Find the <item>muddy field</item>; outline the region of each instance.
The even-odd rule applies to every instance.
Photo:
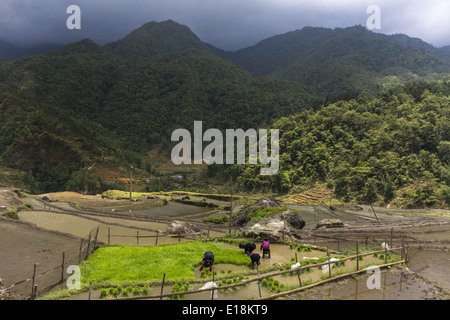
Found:
[[[0,195],[0,205],[19,205],[26,202],[31,203],[34,209],[18,212],[19,221],[0,218],[0,233],[2,240],[0,244],[0,276],[3,280],[4,287],[32,276],[34,263],[38,263],[38,272],[53,269],[61,265],[62,251],[69,257],[77,256],[81,238],[86,239],[98,228],[98,238],[102,243],[154,245],[156,232],[165,232],[169,220],[182,219],[197,223],[202,227],[207,227],[200,222],[203,217],[221,214],[211,209],[175,203],[165,206],[158,206],[146,199],[127,216],[125,212],[111,213],[112,208],[127,205],[122,201],[106,200],[95,197],[88,198],[75,194],[63,193],[58,199],[58,194],[52,194],[52,202],[46,204],[35,197],[20,198],[9,190],[1,190]],[[316,293],[300,295],[296,298],[343,299],[438,299],[450,285],[447,275],[450,258],[450,221],[447,217],[448,211],[431,212],[429,216],[421,212],[407,212],[395,210],[382,210],[378,212],[379,225],[370,211],[365,209],[337,210],[321,207],[289,205],[299,210],[307,225],[301,232],[302,242],[328,246],[332,249],[342,249],[353,245],[353,240],[365,241],[392,241],[396,244],[400,243],[400,239],[408,239],[408,266],[411,272],[388,270],[384,272],[386,287],[385,291],[366,292],[358,286],[365,281],[363,276],[341,282],[338,289],[333,289],[335,284],[326,285]],[[31,293],[31,281],[9,289],[9,296],[15,299],[23,299]],[[338,229],[315,229],[319,220],[329,218],[339,219],[345,222],[346,227]],[[61,277],[61,267],[59,270],[36,279],[39,288],[43,288],[58,281]],[[272,261],[289,261],[293,252],[281,246],[273,251]],[[213,226],[210,232],[210,237],[217,237],[228,231],[227,227]],[[189,239],[173,237],[158,237],[158,243],[185,241]],[[351,240],[337,242],[337,238]],[[410,281],[404,285],[406,277]],[[199,299],[205,298],[199,294]],[[105,206],[102,210],[102,202]]]

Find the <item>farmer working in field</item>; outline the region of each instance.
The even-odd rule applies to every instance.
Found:
[[[250,255],[252,251],[256,249],[256,245],[254,243],[248,242],[250,243],[247,243],[243,245],[244,244],[239,244],[239,248],[243,248],[246,255],[248,256]]]
[[[270,245],[268,239],[266,238],[262,243],[260,249],[261,252],[262,250],[262,258],[265,258],[266,253],[267,254],[269,259],[270,259]]]
[[[200,271],[202,271],[204,267],[208,266],[209,264],[209,269],[212,273],[212,268],[214,261],[214,254],[210,251],[206,251],[208,252],[205,252],[202,260],[202,264],[199,270]]]
[[[251,268],[254,269],[254,265],[256,262],[257,268],[260,264],[260,255],[257,253],[252,252],[249,257],[250,257],[251,261]]]

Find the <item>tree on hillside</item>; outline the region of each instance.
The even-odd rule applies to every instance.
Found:
[[[362,190],[362,195],[361,199],[362,199],[364,203],[369,204],[371,207],[375,217],[378,223],[380,224],[380,223],[374,209],[372,204],[378,200],[379,196],[377,192],[376,181],[373,179],[368,179],[365,185]]]

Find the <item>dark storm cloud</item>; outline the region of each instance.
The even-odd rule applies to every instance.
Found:
[[[263,39],[276,34],[280,34],[307,26],[318,26],[332,28],[366,24],[367,18],[371,15],[366,12],[368,5],[378,5],[381,10],[381,32],[386,34],[401,33],[420,38],[436,46],[440,46],[450,44],[450,0],[401,0],[397,1],[389,0],[317,0],[313,1],[293,0],[116,0],[2,0],[0,4],[0,38],[19,44],[30,44],[40,42],[66,43],[85,38],[90,38],[99,43],[103,44],[123,37],[146,22],[171,19],[187,26],[204,41],[223,49],[234,50],[254,44]],[[66,21],[69,16],[66,12],[68,5],[78,5],[82,12],[82,30],[67,30]]]

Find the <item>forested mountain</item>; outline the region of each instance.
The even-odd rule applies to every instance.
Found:
[[[223,56],[242,66],[255,76],[266,76],[298,81],[313,88],[315,92],[321,96],[338,97],[344,94],[364,91],[372,95],[383,89],[396,86],[400,84],[420,79],[433,74],[447,74],[450,70],[450,61],[440,51],[419,39],[408,37],[404,35],[395,35],[389,36],[372,32],[361,26],[331,29],[308,27],[264,40],[254,46],[240,50],[232,54],[228,53]]]
[[[401,35],[389,36],[372,33],[361,27],[341,29],[307,28],[267,39],[253,47],[234,52],[226,52],[202,42],[190,29],[171,20],[159,23],[151,22],[134,31],[124,38],[103,46],[88,39],[67,45],[56,51],[0,62],[0,110],[2,117],[0,124],[0,180],[13,176],[32,192],[48,192],[69,188],[79,191],[77,184],[86,182],[88,167],[125,167],[148,160],[148,151],[157,146],[169,151],[174,144],[170,141],[173,130],[180,128],[192,129],[195,120],[202,120],[205,128],[262,128],[268,126],[279,128],[282,135],[281,171],[274,177],[258,177],[254,166],[222,167],[237,178],[237,185],[244,190],[268,190],[285,193],[297,186],[318,183],[330,184],[342,199],[361,199],[368,180],[375,181],[377,190],[386,199],[393,196],[383,189],[397,191],[414,183],[436,186],[437,200],[428,204],[442,204],[448,183],[448,105],[449,85],[443,82],[450,70],[445,48],[438,50],[420,40]],[[423,83],[396,88],[407,81],[440,80],[435,83]],[[112,185],[100,180],[101,189]]]
[[[177,128],[192,128],[194,120],[203,120],[208,128],[246,128],[260,126],[274,118],[288,115],[314,104],[315,99],[302,84],[273,79],[256,79],[243,69],[216,55],[184,26],[169,21],[161,24],[152,23],[145,25],[120,41],[102,47],[87,39],[64,47],[55,52],[22,58],[0,64],[0,81],[3,86],[2,114],[0,152],[3,165],[27,172],[36,182],[40,190],[49,191],[62,188],[72,173],[93,163],[101,163],[103,159],[123,160],[125,150],[144,153],[154,146],[162,144],[167,147],[173,131]]]
[[[355,200],[359,203],[377,202],[380,206],[392,202],[401,207],[417,208],[446,206],[450,204],[450,82],[444,83],[421,83],[389,90],[372,99],[364,95],[349,101],[340,101],[326,105],[316,111],[305,110],[295,115],[275,120],[270,127],[280,129],[280,170],[275,176],[261,176],[259,165],[234,165],[225,169],[226,175],[233,175],[236,179],[236,185],[246,191],[261,190],[285,193],[292,189],[319,183],[333,191],[338,198],[344,201]]]

